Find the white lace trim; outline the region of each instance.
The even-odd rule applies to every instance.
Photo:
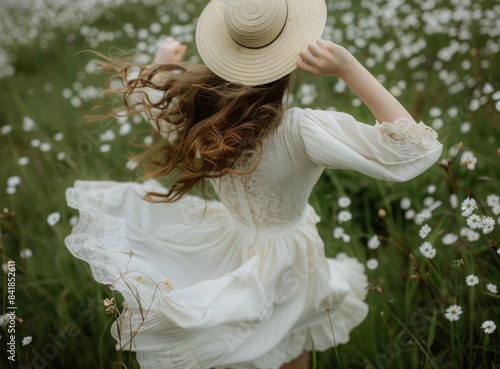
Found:
[[[108,254],[104,242],[106,224],[119,223],[119,219],[110,220],[111,216],[104,214],[101,209],[105,207],[104,198],[104,190],[111,184],[107,182],[85,182],[77,181],[74,188],[67,189],[66,194],[68,205],[80,211],[78,224],[73,228],[72,234],[66,237],[65,242],[67,247],[74,256],[85,261],[90,265],[93,276],[96,281],[107,286],[112,290],[120,293],[125,301],[123,310],[111,328],[112,335],[118,342],[118,348],[130,350],[131,340],[135,339],[137,333],[152,333],[165,330],[152,308],[154,300],[160,299],[162,294],[162,286],[155,287],[150,303],[145,305],[150,309],[144,309],[139,303],[139,288],[132,288],[137,286],[138,273],[130,273],[126,270],[118,270],[116,264]],[[121,231],[113,235],[116,245],[126,245],[127,241]],[[123,256],[132,258],[133,254]]]
[[[381,123],[377,122],[376,127],[378,127],[377,134],[378,138],[380,141],[397,150],[408,150],[418,145],[427,150],[432,148],[438,145],[438,134],[432,128],[427,126],[422,122],[416,123],[409,119],[403,117],[398,119],[391,123],[385,122]]]

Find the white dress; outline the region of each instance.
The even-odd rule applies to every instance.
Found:
[[[426,170],[439,158],[442,148],[434,131],[426,126],[403,119],[390,123],[363,124],[344,113],[294,108],[287,110],[280,125],[264,143],[262,160],[254,173],[247,176],[228,175],[212,182],[220,200],[206,201],[196,196],[188,196],[171,204],[146,202],[141,197],[149,190],[165,191],[157,182],[129,183],[94,181],[76,181],[75,186],[67,190],[68,205],[80,211],[80,220],[66,240],[66,245],[73,255],[89,263],[95,280],[122,294],[125,300],[125,309],[112,326],[112,334],[118,341],[117,348],[135,351],[142,369],[249,368],[276,368],[297,357],[305,350],[324,350],[349,340],[350,331],[365,319],[369,310],[364,301],[367,281],[362,265],[353,258],[325,258],[324,245],[315,228],[319,218],[307,201],[310,193],[325,167],[341,169],[353,169],[375,178],[394,181],[409,180]],[[332,322],[335,342],[332,335],[327,308]]]

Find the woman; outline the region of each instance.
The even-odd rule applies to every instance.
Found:
[[[349,340],[349,332],[364,320],[369,310],[364,302],[366,281],[362,265],[353,258],[326,258],[315,224],[320,220],[306,200],[324,168],[352,169],[381,180],[406,181],[420,174],[438,160],[442,148],[433,130],[415,121],[408,112],[344,47],[320,39],[326,20],[326,7],[323,0],[211,0],[199,18],[196,37],[198,50],[206,66],[179,64],[186,48],[169,37],[157,54],[154,65],[143,68],[137,77],[131,78],[126,67],[122,71],[125,82],[122,92],[131,114],[145,113],[163,140],[146,152],[144,167],[151,178],[175,174],[174,182],[167,190],[156,182],[128,183],[79,181],[67,191],[68,205],[80,210],[80,222],[65,242],[72,254],[90,263],[95,279],[122,294],[126,304],[111,329],[120,349],[135,351],[142,368],[308,368],[308,350],[324,350]],[[296,108],[288,109],[283,105],[290,74],[295,68],[319,76],[338,76],[367,105],[378,122],[374,127],[359,122],[345,113]],[[206,200],[189,194],[195,185],[210,182],[219,200]]]

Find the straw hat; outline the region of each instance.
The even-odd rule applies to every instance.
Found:
[[[322,35],[326,22],[327,13],[325,0],[211,0],[203,11],[197,23],[196,36],[197,49],[206,66],[217,75],[229,81],[251,86],[272,82],[292,72],[300,58],[298,53],[310,43],[315,41]]]

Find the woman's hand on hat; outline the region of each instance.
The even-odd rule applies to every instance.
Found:
[[[160,46],[155,55],[153,62],[157,64],[177,63],[181,62],[186,51],[187,46],[180,43],[172,37],[169,36]]]
[[[348,70],[351,63],[355,58],[348,50],[341,46],[331,42],[320,39],[316,43],[312,43],[307,46],[307,50],[304,50],[299,53],[301,60],[297,63],[297,67],[303,71],[318,76],[328,76],[326,75],[340,76],[344,75]]]

